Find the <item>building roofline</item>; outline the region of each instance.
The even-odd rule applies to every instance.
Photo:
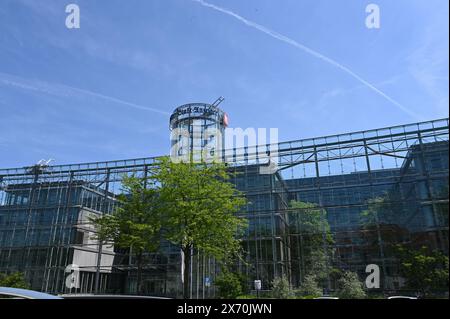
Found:
[[[402,133],[414,133],[419,131],[434,130],[441,130],[448,129],[449,125],[449,117],[432,120],[385,127],[380,128],[329,135],[310,138],[306,138],[295,140],[290,140],[277,143],[279,145],[293,144],[298,145],[303,145],[300,147],[315,145],[318,141],[330,139],[336,139],[336,143],[345,143],[355,141],[352,139],[348,139],[349,136],[362,135],[362,138],[379,138],[378,133],[384,131],[404,128]],[[134,167],[151,166],[157,159],[168,155],[167,154],[158,156],[116,160],[92,162],[74,163],[70,164],[50,165],[46,167],[47,170],[57,172],[66,171],[89,170],[95,171],[98,170],[127,168]],[[24,167],[0,168],[0,183],[1,181],[1,176],[30,174],[26,172],[34,165]],[[255,145],[250,147],[263,147],[271,145],[267,144],[265,145]],[[339,140],[339,137],[345,137],[347,139]],[[442,123],[436,127],[436,123]],[[422,126],[430,126],[427,128]]]

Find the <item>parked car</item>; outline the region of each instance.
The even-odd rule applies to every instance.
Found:
[[[0,299],[170,299],[170,298],[151,296],[129,295],[110,295],[102,294],[104,295],[84,294],[65,294],[57,296],[32,290],[15,288],[5,287],[0,287]]]
[[[410,300],[414,299],[418,299],[417,297],[407,296],[391,296],[386,299],[410,299]]]
[[[25,289],[14,288],[6,287],[0,287],[0,299],[63,299],[60,297],[49,294],[31,290]]]
[[[169,298],[152,296],[132,295],[113,295],[101,294],[97,295],[93,294],[65,294],[61,295],[58,295],[64,299],[171,299]]]

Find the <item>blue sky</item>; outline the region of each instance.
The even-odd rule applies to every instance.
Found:
[[[449,8],[447,0],[375,0],[369,1],[351,0],[208,0],[216,9],[191,0],[111,0],[105,1],[71,0],[0,0],[0,168],[32,165],[42,158],[55,158],[55,164],[85,162],[160,155],[169,153],[168,116],[176,106],[191,102],[212,102],[221,95],[226,99],[221,106],[229,115],[232,127],[279,127],[279,138],[283,141],[448,117],[449,56],[448,23]],[[68,30],[65,26],[65,6],[70,3],[78,3],[81,13],[81,28]],[[365,25],[365,6],[370,3],[376,3],[381,9],[381,29],[368,29]],[[224,8],[245,19],[220,11],[216,7]]]

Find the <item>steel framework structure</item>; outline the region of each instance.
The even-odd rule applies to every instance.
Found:
[[[277,153],[273,154],[273,145],[260,145],[254,148],[232,149],[225,158],[230,168],[245,173],[235,180],[236,186],[247,194],[250,202],[244,211],[238,213],[251,221],[244,244],[249,264],[238,264],[239,269],[248,276],[250,285],[253,279],[263,279],[263,288],[268,288],[273,278],[286,275],[295,287],[300,284],[307,272],[307,262],[304,231],[298,227],[298,217],[304,211],[290,207],[291,200],[314,204],[319,209],[324,211],[334,237],[333,252],[333,265],[363,273],[363,266],[372,260],[382,265],[385,275],[385,288],[393,289],[399,285],[395,269],[395,258],[389,254],[387,242],[429,243],[433,248],[448,251],[448,219],[442,218],[443,205],[448,205],[448,192],[443,185],[448,183],[448,152],[449,118],[424,122],[343,134],[277,143]],[[66,165],[38,165],[21,168],[0,169],[0,271],[24,271],[36,289],[52,292],[68,292],[65,286],[66,266],[79,259],[84,266],[80,291],[115,291],[111,285],[116,273],[132,276],[133,262],[127,255],[108,250],[102,250],[102,263],[98,258],[100,246],[82,234],[94,231],[87,224],[87,215],[112,213],[116,204],[115,197],[120,193],[123,176],[131,173],[145,178],[158,157],[145,158]],[[175,296],[180,293],[178,252],[169,247],[166,253],[149,261],[149,292]],[[204,284],[204,277],[213,277],[218,270],[212,259],[197,255],[192,270],[192,296],[197,298],[212,296],[215,291]],[[391,210],[383,216],[379,212],[376,231],[363,229],[358,219],[361,211],[368,210],[370,201],[381,196],[388,198],[383,204]],[[262,176],[256,168],[267,164],[267,157],[260,158],[261,150],[277,163],[277,173]],[[130,282],[125,290],[132,291],[134,285]],[[328,282],[328,288],[332,290],[333,284]],[[375,245],[366,244],[375,241]]]

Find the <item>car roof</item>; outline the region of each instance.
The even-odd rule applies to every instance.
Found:
[[[31,290],[18,288],[4,287],[0,287],[0,294],[3,294],[11,296],[20,297],[28,299],[63,299],[60,297],[56,296],[45,293],[40,292]]]
[[[171,298],[155,296],[130,295],[122,295],[112,294],[114,295],[101,294],[95,295],[97,294],[63,294],[59,296],[65,299],[171,299]]]

